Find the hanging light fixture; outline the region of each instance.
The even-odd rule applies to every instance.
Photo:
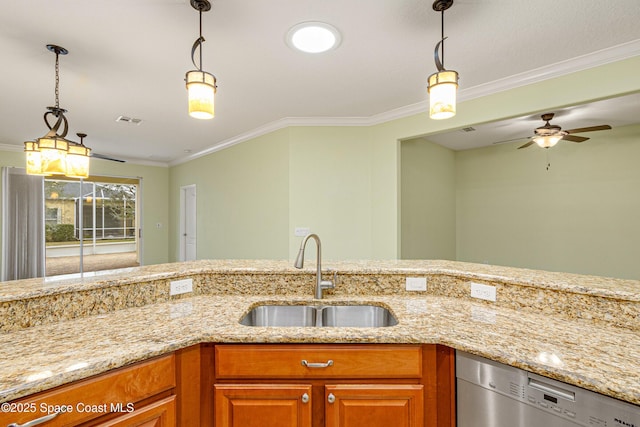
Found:
[[[436,0],[433,4],[433,9],[438,12],[441,12],[441,39],[435,47],[434,56],[437,72],[429,76],[428,81],[428,91],[430,95],[430,105],[429,114],[431,119],[446,119],[452,117],[456,114],[456,94],[458,86],[458,72],[444,69],[444,41],[446,38],[444,35],[444,11],[452,6],[454,0]],[[442,52],[442,62],[440,59],[439,52],[440,48]]]
[[[26,173],[34,175],[63,175],[81,177],[88,176],[90,149],[81,144],[65,139],[68,131],[68,121],[64,114],[68,111],[60,107],[59,102],[59,55],[65,55],[69,52],[65,48],[55,45],[47,45],[47,49],[56,54],[55,71],[55,107],[48,107],[44,115],[44,120],[49,130],[44,136],[34,141],[27,141],[23,144],[26,155]],[[79,162],[83,164],[81,172],[78,166]],[[72,163],[70,171],[68,161]],[[50,121],[55,120],[53,126]]]
[[[191,58],[193,63],[197,70],[188,71],[185,78],[188,94],[189,116],[200,119],[211,119],[215,116],[214,101],[214,96],[217,88],[215,76],[202,70],[202,44],[205,40],[202,36],[202,13],[211,10],[211,3],[207,0],[190,0],[191,6],[199,12],[199,38],[194,42],[191,52]],[[196,49],[198,49],[199,61],[197,65],[194,57]]]

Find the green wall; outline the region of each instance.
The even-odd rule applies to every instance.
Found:
[[[518,150],[519,142],[454,152],[421,138],[402,142],[401,195],[402,259],[434,258],[635,279],[640,277],[637,246],[640,239],[640,172],[636,162],[640,155],[640,124],[590,134],[591,139],[581,144],[562,142],[548,151],[534,146],[525,150]]]
[[[323,251],[322,256],[326,259],[347,259],[351,258],[368,259],[373,257],[371,240],[372,218],[372,154],[369,145],[368,128],[356,127],[343,128],[337,127],[293,127],[291,131],[289,158],[290,187],[289,210],[289,259],[295,258],[302,239],[293,234],[295,227],[309,227],[311,231],[318,234],[322,241]],[[307,259],[315,256],[315,247],[309,243],[309,252],[305,252]]]
[[[92,159],[91,166],[91,175],[134,177],[142,177],[142,228],[143,244],[142,263],[145,265],[165,263],[169,261],[168,245],[169,227],[168,193],[169,183],[169,169],[165,167],[147,166],[128,163],[122,164],[104,160]],[[0,167],[8,166],[24,168],[25,157],[23,152],[7,151],[0,151]],[[159,229],[156,224],[162,225]]]
[[[401,240],[400,259],[437,259],[456,260],[456,169],[455,152],[422,138],[418,138],[401,142],[401,206],[400,210]]]
[[[288,255],[289,163],[288,151],[290,130],[283,129],[172,168],[170,172],[171,215],[170,258],[175,261],[179,256],[179,237],[180,187],[195,184],[197,199],[197,259],[286,259]]]
[[[640,239],[640,173],[637,162],[640,157],[640,126],[636,125],[590,134],[591,139],[581,144],[562,142],[552,149],[546,150],[534,146],[526,150],[517,150],[518,143],[457,152],[457,260],[467,261],[635,279],[640,278],[640,264],[638,260],[638,243]]]

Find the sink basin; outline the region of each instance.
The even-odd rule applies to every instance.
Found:
[[[247,326],[273,326],[292,327],[315,326],[316,322],[316,317],[317,310],[315,306],[297,305],[262,305],[254,308],[241,319],[240,324]]]
[[[311,326],[326,327],[384,327],[393,326],[398,323],[394,315],[386,308],[372,305],[272,305],[266,304],[255,307],[240,320],[240,324],[247,326],[266,327],[270,326],[281,327],[307,327]]]
[[[370,305],[344,305],[340,306],[327,306],[322,309],[322,326],[345,327],[382,327],[393,326],[397,324],[397,320],[390,311],[382,307]]]

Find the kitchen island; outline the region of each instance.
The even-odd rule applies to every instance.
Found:
[[[338,274],[336,288],[326,293],[323,304],[372,304],[386,307],[398,318],[398,325],[379,328],[330,327],[251,327],[238,324],[243,315],[258,304],[313,303],[314,265],[298,271],[287,261],[245,261],[236,260],[177,263],[134,268],[91,277],[53,281],[38,279],[0,283],[0,401],[5,402],[201,343],[331,343],[437,344],[461,350],[640,405],[640,282],[448,261],[389,261],[327,262],[322,271]],[[470,281],[496,287],[497,299],[494,303],[469,297]],[[187,278],[193,280],[193,293],[169,296],[169,281]],[[427,278],[427,291],[406,291],[406,277]]]

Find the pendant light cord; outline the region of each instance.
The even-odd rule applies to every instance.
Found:
[[[202,71],[202,43],[206,40],[202,36],[202,6],[198,7],[199,15],[199,37],[194,43],[192,47],[191,56],[192,62],[198,71]],[[195,60],[195,55],[196,49],[198,49],[199,61],[198,60],[199,66]]]
[[[59,110],[59,54],[57,50],[56,52],[55,73],[55,106],[56,110]]]
[[[444,33],[444,8],[441,12],[441,38],[442,42],[441,46],[442,60],[442,64],[443,68],[445,67],[445,63],[444,58],[445,55],[444,50],[444,38],[445,40]]]
[[[202,43],[204,40],[202,37],[202,8],[200,8],[199,11],[199,70],[202,71]]]

